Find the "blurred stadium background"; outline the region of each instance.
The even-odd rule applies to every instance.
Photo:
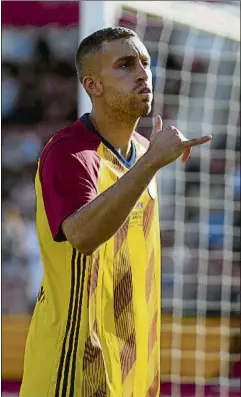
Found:
[[[36,160],[44,145],[53,132],[70,123],[89,108],[88,100],[78,87],[74,66],[74,53],[81,37],[106,25],[117,24],[135,29],[145,43],[152,57],[152,63],[155,97],[152,114],[140,122],[139,131],[149,138],[152,127],[152,116],[158,113],[162,115],[165,124],[175,124],[188,138],[211,133],[215,136],[211,144],[193,150],[192,156],[185,166],[177,162],[166,167],[158,173],[160,196],[162,251],[162,306],[161,371],[162,381],[161,396],[184,397],[241,396],[240,385],[241,364],[240,359],[241,340],[240,333],[240,152],[240,1],[148,1],[86,2],[64,1],[2,1],[2,228],[2,397],[17,397],[22,374],[24,346],[28,327],[42,277],[42,265],[35,233],[35,208],[34,177],[36,169]]]

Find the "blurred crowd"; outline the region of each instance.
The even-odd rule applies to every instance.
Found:
[[[77,82],[74,64],[74,54],[78,40],[78,32],[76,28],[53,28],[20,29],[6,28],[2,32],[2,210],[2,313],[27,313],[32,311],[40,284],[43,271],[35,229],[35,204],[34,181],[37,165],[37,159],[43,147],[53,132],[77,119]],[[163,228],[162,233],[163,257],[163,296],[165,301],[163,310],[172,311],[174,288],[180,288],[180,296],[188,303],[184,310],[186,314],[196,312],[196,298],[205,300],[205,310],[209,311],[208,303],[213,303],[209,313],[219,313],[221,298],[235,303],[233,313],[237,313],[237,305],[240,301],[240,287],[237,282],[232,284],[232,279],[237,281],[240,276],[240,240],[237,231],[240,225],[240,163],[237,156],[240,150],[238,139],[230,148],[224,135],[213,143],[212,150],[219,155],[210,160],[210,168],[204,176],[207,180],[208,190],[212,202],[218,201],[222,203],[220,207],[212,205],[205,223],[201,218],[202,196],[200,174],[203,170],[199,158],[194,156],[190,159],[185,168],[186,175],[184,189],[185,205],[183,222],[187,224],[181,249],[176,248],[175,229],[176,203],[169,201],[161,215],[164,226],[165,221],[173,222],[173,228]],[[178,98],[181,88],[180,84],[182,65],[169,53],[166,63],[166,77],[164,91],[163,119],[167,121],[174,120],[178,111],[178,102],[165,102],[165,98],[173,97]],[[209,252],[208,267],[206,258],[200,259],[200,251],[193,249],[200,245],[200,230],[206,237],[205,248]],[[216,282],[207,285],[202,294],[199,290],[198,278],[206,275]],[[224,226],[227,217],[232,217],[229,221],[231,245],[225,247],[226,242]],[[197,61],[192,67],[191,73],[205,73],[205,65]],[[171,194],[174,202],[177,196],[174,172],[173,183],[166,195]],[[140,125],[140,132],[148,136],[150,131],[150,122],[147,128],[144,121]],[[229,154],[237,157],[235,168],[229,166]],[[153,52],[153,63],[154,81],[159,77],[155,75],[155,56]],[[175,274],[177,258],[180,263],[180,272]],[[224,208],[223,204],[229,200],[229,208]],[[224,255],[227,251],[231,253],[224,261]],[[223,284],[223,277],[229,277],[227,283]],[[179,74],[179,78],[172,79],[170,76]],[[156,30],[152,30],[153,40]],[[221,257],[214,252],[221,252]],[[199,112],[196,117],[201,117]]]
[[[4,126],[13,125],[32,125],[36,123],[46,123],[50,124],[70,121],[76,119],[76,96],[77,84],[76,80],[73,55],[77,41],[77,33],[76,29],[56,29],[44,31],[40,29],[32,30],[26,29],[3,29],[3,35],[2,80],[2,122]],[[58,39],[63,44],[59,45]],[[65,50],[68,45],[68,51]]]
[[[42,265],[36,236],[35,223],[35,204],[34,181],[37,165],[37,159],[43,147],[51,135],[57,130],[77,119],[77,82],[74,64],[74,55],[77,39],[77,29],[19,29],[7,28],[2,31],[3,48],[2,65],[2,207],[2,307],[4,313],[22,313],[31,312],[35,301],[42,275]]]

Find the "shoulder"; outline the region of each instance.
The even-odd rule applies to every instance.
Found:
[[[89,131],[81,122],[82,121],[77,120],[76,122],[55,133],[45,146],[40,156],[39,161],[39,167],[41,172],[45,165],[47,160],[53,162],[57,162],[60,164],[64,162],[69,158],[76,157],[79,159],[85,158],[90,162],[96,158],[97,154],[97,150],[100,144],[100,138],[94,134]]]
[[[133,135],[134,138],[141,147],[146,152],[148,150],[149,146],[149,140],[137,132],[135,131]]]

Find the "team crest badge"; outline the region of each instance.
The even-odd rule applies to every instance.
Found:
[[[154,178],[153,178],[149,184],[147,188],[149,194],[152,199],[155,199],[156,197],[156,184]]]

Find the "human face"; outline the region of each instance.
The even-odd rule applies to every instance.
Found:
[[[149,114],[151,110],[151,105],[153,97],[152,92],[152,75],[150,65],[150,57],[146,48],[142,42],[137,37],[131,37],[133,38],[116,40],[111,42],[104,42],[102,46],[100,79],[103,91],[101,96],[105,106],[115,114],[133,118],[138,118]]]

